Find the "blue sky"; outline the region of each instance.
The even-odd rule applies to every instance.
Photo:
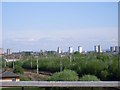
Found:
[[[46,3],[41,3],[43,2],[37,3],[24,3],[14,3],[11,2],[7,3],[2,3],[2,17],[3,37],[3,47],[6,51],[7,48],[12,48],[13,51],[26,50],[32,50],[37,51],[42,49],[49,50],[55,50],[58,46],[62,48],[65,51],[67,51],[69,46],[71,46],[76,50],[77,50],[77,46],[82,46],[84,50],[93,50],[94,46],[94,45],[99,44],[101,45],[103,49],[107,49],[111,46],[117,45],[118,33],[118,9],[117,2],[106,2],[102,3],[94,2],[85,3],[81,2],[71,3],[66,2],[62,3],[52,3],[54,2]]]
[[[0,47],[2,47],[2,13],[0,13]],[[0,3],[0,12],[2,12],[2,3]]]

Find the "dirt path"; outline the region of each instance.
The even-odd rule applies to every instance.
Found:
[[[44,81],[48,80],[48,78],[53,74],[49,72],[40,71],[38,75],[36,72],[36,70],[28,70],[24,69],[24,72],[23,77],[24,75],[27,79],[28,78],[33,81]],[[12,71],[14,70],[11,68],[7,68],[7,70]]]
[[[29,78],[33,81],[42,81],[49,80],[47,79],[51,76],[43,74],[38,74],[33,72],[27,71],[25,71],[24,73],[24,77],[25,76]]]

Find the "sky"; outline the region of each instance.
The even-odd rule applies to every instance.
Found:
[[[0,47],[2,47],[2,13],[0,13]],[[2,12],[2,3],[0,3],[0,12]]]
[[[73,47],[76,51],[78,46],[82,46],[83,50],[87,51],[94,50],[94,45],[100,44],[101,45],[103,49],[109,49],[110,46],[114,46],[118,44],[118,3],[116,2],[35,2],[18,2],[8,2],[4,3],[2,3],[2,37],[3,43],[2,45],[4,49],[10,48],[14,51],[19,51],[19,50],[23,51],[28,50],[38,51],[42,49],[43,50],[56,50],[58,46],[59,47],[65,51],[67,51],[69,46]]]
[[[119,2],[119,0],[0,0],[3,2]]]

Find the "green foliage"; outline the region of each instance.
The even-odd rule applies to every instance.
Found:
[[[22,68],[23,67],[21,67],[17,65],[16,64],[13,71],[14,73],[23,74],[24,72]]]
[[[22,62],[17,61],[16,60],[15,65],[17,65],[21,67],[22,66]]]
[[[65,71],[55,73],[54,75],[53,73],[53,77],[52,75],[49,80],[54,81],[77,81],[78,79],[77,73],[75,71],[69,70],[63,70]]]
[[[75,54],[73,55],[79,54],[81,54],[77,51],[73,53]]]
[[[42,71],[46,71],[54,73],[56,72],[60,72],[60,68],[62,67],[62,70],[67,69],[73,70],[73,71],[77,72],[78,76],[81,77],[84,75],[88,75],[88,74],[97,76],[101,80],[120,80],[120,72],[118,66],[118,55],[116,55],[108,53],[99,54],[90,52],[92,53],[83,54],[77,53],[77,52],[71,55],[71,60],[70,62],[70,57],[66,55],[67,56],[61,57],[58,55],[53,54],[53,52],[49,52],[49,54],[47,55],[40,55],[38,58],[38,62],[39,70]],[[15,61],[15,65],[18,65],[25,69],[35,70],[37,67],[37,59],[35,57],[31,56],[23,56],[20,61],[16,62]],[[12,68],[13,63],[12,62],[8,62],[10,63],[7,63],[7,66]]]
[[[97,54],[96,58],[100,60],[104,60],[102,61],[106,60],[109,60],[109,56],[105,54],[100,53],[102,54]]]
[[[103,70],[102,72],[101,70],[100,76],[101,80],[107,80],[109,75],[109,72],[107,70]]]
[[[13,62],[7,62],[7,66],[11,68],[13,68]]]
[[[30,79],[29,78],[22,75],[20,75],[20,81],[30,81]]]
[[[120,59],[115,59],[113,62],[111,59],[111,62],[109,64],[108,70],[110,74],[109,76],[109,80],[120,80],[120,75],[119,66],[119,62],[118,64],[119,60]]]
[[[96,77],[97,76],[91,75],[85,75],[81,77],[80,80],[81,81],[99,81],[101,80]]]

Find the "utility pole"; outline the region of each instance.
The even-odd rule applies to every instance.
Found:
[[[6,60],[5,62],[5,68],[6,66]]]
[[[72,56],[70,54],[70,66],[72,61]]]
[[[14,68],[14,55],[13,57],[13,70]]]
[[[62,70],[62,61],[60,59],[60,73]]]
[[[32,68],[32,56],[31,58],[31,70]]]
[[[87,64],[87,60],[88,60],[87,56],[88,57],[86,53],[85,58],[86,56],[85,63],[86,66]]]
[[[4,67],[6,67],[7,57],[6,57],[4,65]]]
[[[38,55],[37,58],[37,74],[39,74],[38,63]]]
[[[60,73],[62,70],[62,57],[61,55],[60,64]]]
[[[75,62],[75,58],[74,56],[74,60]]]

